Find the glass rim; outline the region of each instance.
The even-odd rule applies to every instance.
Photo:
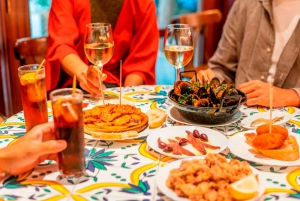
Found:
[[[52,99],[52,98],[56,97],[56,95],[53,95],[56,93],[69,91],[71,92],[70,94],[62,95],[63,94],[57,95],[58,96],[65,96],[72,95],[73,89],[74,88],[62,88],[60,89],[56,89],[50,92],[49,96],[51,101]],[[74,94],[81,95],[83,98],[83,91],[80,89],[77,88],[75,89],[76,93]]]
[[[90,23],[85,25],[87,26],[85,27],[89,28],[104,27],[111,27],[111,24],[109,23]]]
[[[18,72],[29,72],[27,73],[32,72],[36,72],[40,64],[28,64],[26,65],[25,65],[18,67]],[[39,72],[41,72],[41,70],[45,70],[45,65],[44,65],[40,68]],[[36,69],[24,69],[22,68],[27,68],[25,67],[36,67]]]
[[[182,29],[191,29],[192,27],[192,26],[188,24],[177,23],[175,24],[171,24],[167,25],[167,28]],[[177,26],[179,27],[176,27]]]

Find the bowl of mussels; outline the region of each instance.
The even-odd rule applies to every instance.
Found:
[[[185,118],[196,123],[203,124],[221,124],[230,121],[239,110],[240,106],[246,102],[247,96],[241,91],[235,88],[235,85],[226,81],[226,80],[222,82],[216,77],[209,82],[202,79],[201,81],[197,80],[191,82],[180,80],[174,83],[174,88],[168,94],[168,98],[174,105],[180,114]]]

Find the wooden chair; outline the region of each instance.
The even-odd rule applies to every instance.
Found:
[[[26,38],[22,38],[17,40],[14,48],[15,58],[19,60],[21,65],[32,64],[41,63],[44,58],[46,57],[47,41],[47,37],[36,38],[32,38],[28,37]]]
[[[172,23],[176,22],[179,23],[188,24],[192,26],[194,31],[194,56],[192,61],[186,66],[185,65],[185,70],[194,70],[196,66],[197,68],[196,70],[205,69],[208,67],[205,65],[197,67],[199,66],[198,65],[194,66],[194,61],[195,57],[199,58],[202,52],[203,59],[201,60],[207,61],[213,55],[208,55],[201,46],[200,42],[200,38],[202,38],[209,37],[207,33],[207,28],[208,28],[213,25],[218,23],[221,22],[222,18],[222,14],[219,9],[216,9],[212,10],[207,10],[199,12],[177,16],[177,19]],[[185,77],[189,77],[189,78],[193,76],[193,74],[186,74]]]

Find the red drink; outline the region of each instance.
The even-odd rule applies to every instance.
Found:
[[[62,139],[66,140],[67,144],[67,148],[58,154],[59,164],[59,168],[63,177],[75,178],[79,177],[83,175],[85,171],[84,141],[83,119],[82,106],[82,93],[80,90],[76,90],[75,96],[72,96],[72,89],[61,89],[53,91],[50,95],[52,102],[53,116],[55,125],[56,135],[56,139]]]
[[[37,65],[27,65],[25,66],[21,66],[18,70],[20,82],[20,88],[22,100],[22,104],[24,112],[26,131],[30,130],[35,126],[43,123],[48,122],[48,114],[46,96],[46,92],[45,71],[42,67],[36,75]]]

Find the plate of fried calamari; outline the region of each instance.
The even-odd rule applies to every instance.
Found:
[[[265,112],[263,113],[257,113],[245,118],[241,121],[241,126],[247,129],[254,129],[261,125],[270,123],[270,114],[269,112]],[[272,117],[271,123],[275,125],[281,125],[287,122],[295,116],[285,111],[281,111],[277,110],[272,112],[273,119]]]
[[[95,106],[92,108],[84,110],[83,115],[84,126],[85,138],[89,139],[108,140],[120,140],[133,139],[147,136],[152,128],[156,128],[160,126],[165,122],[166,118],[165,112],[159,109],[151,109],[145,113],[141,111],[141,109],[134,106],[130,104],[108,104]]]
[[[164,155],[174,158],[182,158],[200,156],[204,158],[207,154],[212,153],[218,153],[222,151],[227,148],[228,140],[224,135],[214,130],[208,128],[192,126],[175,126],[171,127],[166,127],[158,130],[147,137],[147,142],[150,147],[156,151]]]
[[[283,127],[278,125],[273,125],[265,124],[260,126],[255,130],[251,130],[240,133],[230,138],[228,147],[233,154],[243,159],[265,165],[282,166],[299,166],[300,164],[299,150],[300,136],[289,133],[287,129]]]
[[[259,172],[259,171],[252,167],[245,161],[241,162],[234,159],[229,160],[219,154],[208,154],[205,159],[195,158],[191,158],[179,160],[170,163],[163,167],[161,167],[156,177],[156,183],[161,192],[173,200],[181,201],[196,200],[227,200],[229,201],[238,199],[252,201],[259,199],[263,194],[265,190],[264,186],[265,179]],[[244,189],[236,188],[237,184],[243,186]]]

